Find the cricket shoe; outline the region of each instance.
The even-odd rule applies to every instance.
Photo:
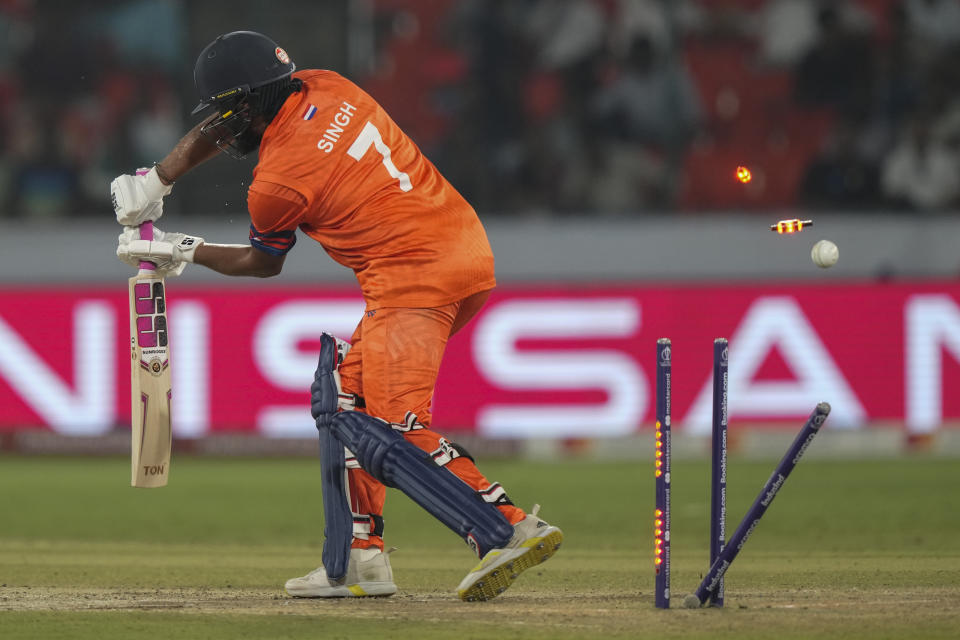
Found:
[[[305,576],[288,580],[284,586],[288,594],[295,597],[327,598],[378,596],[390,596],[397,592],[388,555],[394,549],[384,552],[375,547],[365,549],[351,549],[347,573],[342,583],[332,580],[327,577],[324,567],[319,567]]]
[[[505,547],[490,550],[462,581],[458,588],[458,594],[461,599],[468,602],[489,600],[504,592],[522,572],[547,560],[559,549],[563,540],[563,533],[558,527],[550,525],[537,516],[540,506],[534,505],[532,512],[514,526],[515,532]]]

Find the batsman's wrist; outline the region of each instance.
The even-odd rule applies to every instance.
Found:
[[[167,172],[162,168],[160,163],[158,162],[154,164],[153,169],[155,172],[157,177],[162,184],[166,186],[172,187],[176,179],[171,178]]]
[[[180,259],[187,262],[194,262],[196,249],[204,244],[204,239],[200,237],[186,235],[176,245],[177,254]]]
[[[158,165],[156,165],[145,174],[144,179],[144,194],[150,202],[160,202],[164,196],[168,195],[172,190],[172,183],[166,183],[162,180],[158,170]]]

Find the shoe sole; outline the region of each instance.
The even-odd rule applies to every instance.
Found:
[[[291,597],[306,598],[336,598],[359,597],[385,597],[395,594],[397,590],[395,583],[391,582],[364,582],[358,584],[346,586],[312,588],[306,587],[301,590],[294,588],[286,587],[287,592]]]
[[[549,531],[543,536],[531,538],[524,542],[522,546],[514,551],[526,550],[518,555],[505,555],[501,561],[488,568],[487,573],[480,576],[467,588],[458,590],[459,597],[466,602],[485,601],[496,597],[505,591],[523,571],[543,563],[555,554],[562,544],[563,534],[561,530],[552,526],[553,531]]]

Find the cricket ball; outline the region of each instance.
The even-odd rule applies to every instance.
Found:
[[[702,604],[699,599],[695,594],[689,594],[684,598],[683,603],[683,607],[689,609],[693,609],[700,608]]]
[[[817,242],[811,249],[811,259],[819,268],[828,268],[834,265],[838,261],[839,255],[839,251],[837,245],[828,240],[824,239]]]

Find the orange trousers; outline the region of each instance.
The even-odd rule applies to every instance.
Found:
[[[366,414],[395,423],[403,423],[409,411],[416,414],[420,427],[402,432],[405,439],[426,452],[449,450],[449,440],[431,429],[431,404],[439,369],[448,339],[468,322],[486,302],[490,292],[486,290],[454,303],[435,308],[383,308],[367,310],[351,338],[351,349],[339,369],[343,391],[364,398]],[[348,465],[350,507],[354,514],[354,548],[383,547],[383,537],[374,534],[373,519],[367,534],[355,524],[371,516],[382,517],[386,488],[365,471]],[[468,457],[462,455],[448,460],[445,467],[478,492],[499,491],[499,486],[487,480]],[[512,525],[526,517],[522,510],[507,502],[496,505]]]

